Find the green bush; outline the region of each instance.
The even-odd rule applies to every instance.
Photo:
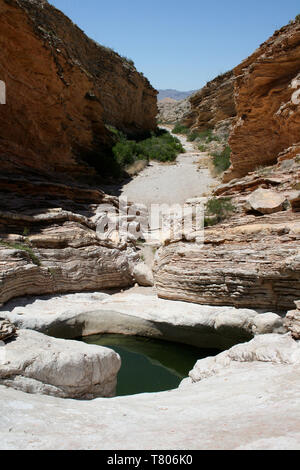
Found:
[[[173,129],[172,128],[172,133],[177,134],[188,134],[190,132],[189,128],[185,126],[180,123],[176,123]]]
[[[138,142],[131,140],[127,140],[123,136],[120,141],[116,143],[113,148],[113,152],[116,162],[123,168],[131,165],[138,160],[155,160],[163,162],[174,161],[179,153],[185,152],[179,140],[166,131],[159,131],[150,138]]]
[[[205,215],[206,215],[204,223],[205,226],[209,226],[214,225],[224,220],[232,214],[235,210],[235,208],[231,202],[231,198],[221,198],[223,199],[216,198],[212,198],[207,202],[206,206]]]
[[[194,142],[198,137],[199,139],[199,133],[195,132],[192,132],[188,135],[187,140],[190,142]]]
[[[298,23],[300,23],[300,14],[299,14],[295,17],[295,21]]]
[[[229,146],[228,146],[220,153],[212,153],[213,158],[214,156],[213,163],[218,173],[221,173],[225,171],[230,167],[231,163],[230,158],[231,154],[231,150]]]

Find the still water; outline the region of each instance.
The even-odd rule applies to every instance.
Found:
[[[117,396],[131,395],[148,392],[154,392],[170,390],[178,387],[181,381],[188,376],[189,371],[192,370],[195,364],[199,359],[218,354],[220,351],[213,350],[201,349],[191,346],[146,338],[117,335],[99,335],[87,337],[82,339],[85,343],[108,347],[116,351],[120,356],[122,360],[122,366],[118,375]]]

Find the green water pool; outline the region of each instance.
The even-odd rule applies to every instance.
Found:
[[[86,343],[108,347],[116,351],[120,356],[122,360],[122,366],[118,376],[118,382],[116,395],[120,396],[163,391],[170,390],[178,387],[181,381],[188,376],[189,371],[192,370],[195,364],[199,359],[218,354],[220,352],[215,350],[200,349],[195,347],[158,340],[139,337],[134,337],[119,335],[97,335],[81,339]]]

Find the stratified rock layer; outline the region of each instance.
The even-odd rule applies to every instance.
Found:
[[[6,210],[0,212],[0,303],[4,303],[10,299],[21,295],[104,289],[130,286],[134,283],[132,273],[134,265],[138,258],[133,242],[119,237],[111,239],[109,234],[97,230],[99,218],[104,217],[106,213],[113,213],[116,219],[127,216],[118,213],[118,199],[106,195],[100,191],[94,191],[94,203],[88,203],[83,199],[86,191],[82,190],[83,202],[44,196],[29,197],[1,193],[1,201]],[[92,197],[89,190],[86,197]],[[77,195],[80,200],[80,190]],[[75,194],[77,188],[73,188]]]
[[[299,212],[294,212],[290,206],[295,194],[294,186],[300,172],[300,162],[296,157],[288,161],[283,161],[276,166],[255,172],[244,178],[216,188],[215,193],[216,198],[230,198],[235,211],[230,218],[222,223],[204,229],[204,245],[183,241],[176,243],[172,241],[158,252],[155,265],[155,283],[159,296],[163,298],[212,305],[231,305],[239,307],[259,308],[286,312],[294,307],[294,301],[300,298],[300,253],[299,249],[300,231]],[[272,192],[281,202],[281,212],[262,215],[255,211],[248,213],[245,209],[246,203],[253,192],[261,187]]]
[[[6,82],[7,104],[0,106],[0,165],[1,173],[10,172],[14,174],[27,172],[54,173],[57,179],[60,174],[79,177],[95,173],[95,169],[101,175],[109,175],[109,150],[112,144],[111,136],[105,125],[110,124],[131,135],[141,135],[155,129],[157,111],[156,92],[142,75],[138,73],[132,63],[109,49],[99,45],[90,39],[64,15],[45,1],[17,0],[0,0],[1,37],[0,42],[1,54],[0,79]]]
[[[232,168],[225,177],[227,181],[234,178],[240,177],[262,165],[273,164],[277,161],[278,155],[292,145],[299,144],[300,113],[299,108],[300,70],[300,24],[296,22],[289,25],[278,31],[248,58],[235,68],[235,97],[237,112],[237,121],[230,138]]]
[[[234,98],[234,82],[235,80],[233,70],[222,75],[207,83],[207,85],[191,96],[189,99],[191,106],[191,112],[185,116],[184,115],[183,123],[190,128],[197,131],[201,131],[214,128],[219,122],[236,116],[236,112]]]

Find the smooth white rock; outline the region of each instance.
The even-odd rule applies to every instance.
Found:
[[[115,395],[117,377],[121,364],[120,356],[110,349],[92,345],[88,345],[82,342],[51,338],[38,332],[27,330],[19,330],[15,339],[10,341],[1,349],[0,362],[0,384],[30,393],[44,394],[66,398],[90,399],[101,396],[110,397]]]
[[[138,284],[141,286],[148,287],[152,287],[154,284],[153,272],[152,271],[145,263],[140,263],[135,266],[133,273],[133,276]]]
[[[250,340],[257,332],[261,334],[273,332],[270,326],[270,314],[258,314],[255,310],[245,309],[237,309],[233,307],[205,306],[177,301],[171,301],[157,298],[152,289],[142,288],[113,295],[102,293],[89,293],[65,295],[41,298],[18,299],[9,303],[1,310],[0,315],[7,318],[21,328],[33,329],[53,336],[67,338],[74,338],[96,334],[108,333],[137,335],[169,340],[205,348],[227,349],[238,343]],[[275,332],[286,332],[286,328],[278,328],[284,321],[277,315],[271,314]]]
[[[290,333],[284,335],[272,334],[257,336],[251,341],[247,343],[237,345],[215,357],[209,357],[198,361],[189,375],[191,382],[198,382],[219,372],[231,367],[237,363],[262,362],[276,364],[287,364],[300,366],[300,342],[294,341]],[[183,381],[184,387],[190,379]]]
[[[269,449],[300,450],[300,390],[299,344],[287,336],[264,335],[254,339],[256,346],[239,345],[239,352],[234,352],[234,360],[229,358],[230,366],[220,367],[205,379],[193,384],[189,383],[179,389],[168,392],[86,401],[65,400],[46,396],[30,395],[0,386],[0,449],[39,449],[134,450],[147,449],[204,450]],[[294,362],[288,359],[290,349],[294,355]]]

